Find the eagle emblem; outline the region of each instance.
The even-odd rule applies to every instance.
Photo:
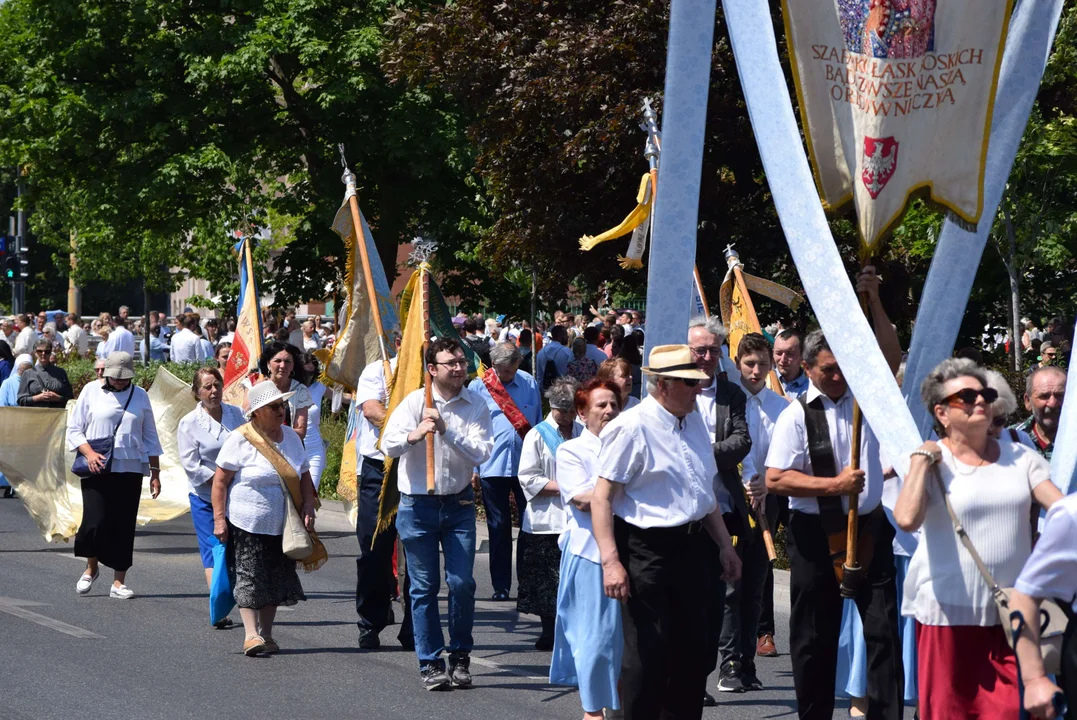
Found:
[[[896,170],[899,143],[891,136],[884,138],[864,137],[864,153],[861,176],[862,181],[872,199],[876,199]]]

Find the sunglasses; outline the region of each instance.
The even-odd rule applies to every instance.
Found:
[[[965,406],[971,406],[975,404],[978,397],[982,396],[986,404],[992,404],[998,397],[998,392],[991,388],[983,388],[978,390],[971,388],[965,388],[943,399],[943,403],[949,405],[954,405],[955,401]]]
[[[286,403],[283,401],[279,401],[271,403],[264,406],[274,411],[281,411],[284,407]]]
[[[695,387],[702,381],[697,378],[671,378],[677,380],[682,383],[688,388]]]

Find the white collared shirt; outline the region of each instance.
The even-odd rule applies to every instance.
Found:
[[[82,327],[76,324],[71,326],[62,333],[64,340],[64,349],[66,353],[70,353],[74,352],[81,356],[85,356],[88,351],[89,339],[88,335]]]
[[[608,424],[601,434],[602,445],[598,465],[598,475],[625,487],[613,497],[613,513],[638,528],[675,527],[704,518],[718,506],[714,491],[718,473],[712,449],[711,435],[698,412],[690,412],[683,418],[677,418],[660,405],[650,394],[633,410],[620,415]]]
[[[357,446],[360,456],[380,461],[384,460],[384,455],[378,447],[380,428],[371,423],[362,413],[362,405],[367,401],[376,400],[384,406],[388,403],[389,392],[384,373],[384,366],[381,359],[367,365],[363,370],[358,381],[353,401],[357,404],[359,429]],[[395,372],[397,361],[396,357],[390,359],[390,371]]]
[[[571,503],[572,499],[593,489],[596,483],[598,458],[603,442],[586,428],[577,438],[565,442],[557,450],[556,457],[557,479],[562,503],[566,513],[566,527],[559,539],[560,549],[596,563],[601,563],[600,551],[594,538],[591,513],[581,510]]]
[[[240,408],[226,403],[221,403],[222,413],[221,422],[218,422],[207,413],[200,402],[195,409],[183,417],[178,424],[176,434],[180,463],[188,477],[189,492],[206,501],[210,501],[211,481],[217,466],[217,455],[230,433],[246,421]]]
[[[809,475],[813,474],[809,455],[804,410],[799,401],[793,401],[781,414],[775,426],[765,464],[768,469],[793,470]],[[806,395],[807,403],[818,397],[822,398],[831,444],[835,457],[835,466],[839,472],[851,462],[851,446],[853,395],[849,389],[836,403],[818,389],[810,383]],[[861,513],[870,512],[878,506],[882,497],[883,478],[879,454],[879,444],[865,419],[861,435],[861,468],[866,471],[865,488],[859,497],[858,506]],[[819,515],[819,505],[816,497],[789,497],[789,509]],[[848,510],[848,497],[842,496],[843,509]]]
[[[757,394],[753,395],[745,388],[746,399],[746,418],[752,443],[750,452],[742,462],[742,481],[746,486],[754,475],[765,476],[765,463],[776,423],[780,415],[791,404],[786,399],[764,386]]]
[[[695,402],[698,413],[702,418],[712,442],[715,436],[716,424],[716,391],[717,377],[713,377],[710,383],[702,389]]]
[[[540,493],[549,481],[557,479],[555,453],[550,450],[536,426],[529,431],[523,440],[518,477],[523,492],[527,501],[527,505],[521,525],[521,531],[534,534],[559,534],[565,529],[566,516],[560,495],[541,495]],[[556,433],[560,433],[551,413],[541,423],[551,426]],[[573,426],[572,436],[576,437],[580,432]]]
[[[200,362],[206,359],[200,341],[200,337],[187,328],[183,329],[173,335],[170,345],[170,360],[177,363]]]
[[[112,473],[140,472],[144,477],[150,474],[149,457],[164,455],[158,436],[153,411],[147,392],[136,386],[129,385],[128,389],[118,392],[104,391],[102,382],[90,382],[85,385],[68,417],[66,437],[69,449],[74,450],[91,439],[114,436]]]
[[[435,495],[451,495],[461,492],[469,485],[474,467],[483,463],[491,454],[493,445],[491,417],[485,401],[464,386],[456,396],[446,400],[442,398],[435,387],[433,393],[434,405],[446,425],[445,433],[435,433]],[[399,459],[398,487],[401,494],[426,495],[426,438],[412,445],[408,441],[408,435],[420,424],[424,407],[424,389],[418,389],[409,394],[392,413],[384,429],[381,446],[386,456]]]

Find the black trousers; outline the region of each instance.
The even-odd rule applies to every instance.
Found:
[[[818,515],[792,511],[786,536],[791,570],[791,588],[790,645],[799,718],[812,720],[831,720],[833,713],[836,668],[843,603],[830,559],[827,540]],[[901,645],[898,634],[895,573],[892,545],[894,530],[884,516],[871,523],[875,544],[874,555],[855,601],[862,618],[867,649],[869,720],[900,720],[903,715],[903,679]],[[862,530],[869,522],[865,516],[861,524]]]
[[[396,579],[393,573],[392,561],[397,535],[394,525],[373,540],[377,524],[379,501],[383,480],[383,463],[379,460],[363,457],[358,480],[358,518],[356,531],[359,547],[357,559],[356,609],[359,629],[379,632],[387,625],[391,607],[391,599],[395,592]],[[402,638],[412,638],[410,606],[406,596],[407,583],[405,582],[404,618],[398,635]]]
[[[82,479],[83,517],[75,538],[74,555],[78,557],[95,558],[102,564],[116,571],[127,571],[132,564],[136,522],[143,481],[142,473],[108,473]]]
[[[706,627],[721,570],[710,563],[717,554],[717,548],[704,530],[688,535],[683,528],[640,529],[616,517],[614,530],[619,555],[629,577],[630,598],[623,604],[624,651],[621,676],[622,704],[627,720],[651,720],[659,717],[680,720],[698,720],[702,715],[702,704],[706,686],[707,633],[699,630]]]
[[[721,662],[740,661],[746,670],[753,670],[758,634],[758,624],[765,581],[771,568],[766,552],[761,529],[757,526],[751,533],[750,539],[746,542],[739,539],[736,549],[742,564],[741,579],[735,583],[725,583],[724,611],[719,612],[718,617],[722,617],[718,644]]]
[[[758,624],[757,633],[760,637],[765,634],[774,635],[775,631],[773,592],[773,568],[768,566],[762,594],[761,607]],[[776,536],[780,525],[788,525],[788,497],[775,495],[768,495],[766,501],[766,514],[772,534]]]

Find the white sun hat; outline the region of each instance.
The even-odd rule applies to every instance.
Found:
[[[264,380],[253,387],[249,390],[248,395],[249,409],[245,416],[249,419],[255,411],[278,400],[287,400],[295,394],[294,392],[281,392],[271,380]]]

